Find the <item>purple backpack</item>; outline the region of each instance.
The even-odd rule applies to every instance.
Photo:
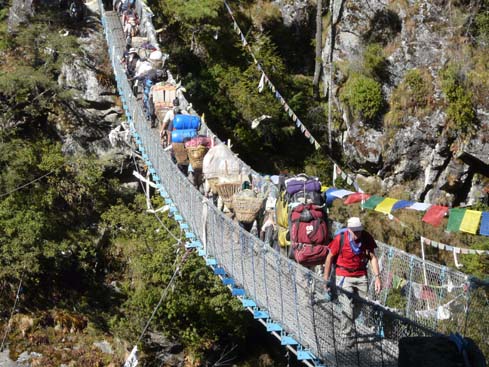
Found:
[[[291,196],[300,191],[311,192],[321,192],[321,183],[317,179],[311,178],[297,177],[299,178],[293,178],[286,181],[286,190],[290,197]]]

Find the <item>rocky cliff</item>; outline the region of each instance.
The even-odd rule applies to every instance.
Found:
[[[334,91],[336,104],[343,116],[345,131],[338,135],[349,164],[360,171],[363,167],[372,175],[377,175],[381,180],[384,193],[400,185],[411,194],[411,199],[430,202],[457,205],[461,203],[472,204],[487,196],[489,168],[489,102],[486,95],[488,82],[482,79],[487,73],[487,61],[468,34],[477,9],[468,2],[465,7],[456,7],[451,1],[377,0],[358,2],[334,0]],[[379,55],[385,57],[383,73],[380,80],[386,104],[384,109],[374,122],[352,115],[351,106],[340,97],[350,70],[358,71],[365,63],[365,50],[372,44],[381,45]],[[456,65],[458,74],[465,82],[472,101],[475,117],[472,128],[469,132],[450,123],[450,106],[442,87],[443,79],[442,75],[449,65]],[[403,99],[411,98],[414,93],[402,93],[408,76],[413,74],[414,69],[427,84],[427,102],[406,104]],[[329,66],[330,39],[328,39],[323,50],[324,69],[328,74]]]
[[[106,50],[106,45],[101,26],[98,18],[96,1],[86,2],[87,10],[87,16],[81,24],[71,24],[62,35],[75,35],[80,46],[79,56],[74,57],[62,65],[57,81],[59,86],[64,90],[71,91],[74,100],[68,102],[69,116],[54,115],[50,116],[50,121],[54,122],[54,127],[63,144],[63,152],[71,155],[79,153],[90,153],[101,157],[105,155],[110,156],[121,152],[113,148],[109,142],[109,132],[120,123],[120,119],[123,114],[121,107],[117,103],[117,94],[110,64]],[[24,23],[29,21],[29,17],[35,16],[31,0],[13,0],[9,13],[8,24],[10,32],[14,32]],[[53,1],[47,1],[42,6],[51,6],[62,16],[67,16],[67,9],[60,9],[58,3]],[[63,49],[52,50],[52,52],[63,52]]]

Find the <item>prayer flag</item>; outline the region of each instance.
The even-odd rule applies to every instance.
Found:
[[[138,365],[137,350],[137,346],[134,346],[134,347],[131,352],[124,364],[124,367],[135,367]]]
[[[371,195],[363,193],[358,192],[351,195],[350,195],[344,200],[344,204],[351,204],[367,200],[371,197]]]
[[[482,215],[481,224],[479,233],[482,235],[487,236],[489,236],[489,212],[483,212]]]
[[[466,210],[466,211],[461,223],[460,228],[461,231],[473,234],[476,234],[480,221],[482,213],[483,212],[472,210]]]
[[[265,83],[265,78],[266,78],[264,73],[262,71],[262,73],[259,83],[258,88],[258,92],[261,93],[263,91]]]
[[[297,117],[294,113],[292,116],[293,121],[296,122],[298,118]]]
[[[449,209],[448,207],[436,205],[432,205],[425,214],[421,221],[423,221],[432,225],[436,227],[440,225],[444,217],[448,211]]]
[[[420,211],[424,211],[428,209],[431,205],[432,204],[427,203],[421,203],[417,202],[415,203],[409,207],[407,208],[410,209]]]
[[[311,136],[309,131],[306,129],[305,128],[304,134],[306,138],[309,138]]]
[[[453,232],[457,232],[460,230],[460,226],[462,221],[465,214],[466,209],[464,208],[451,208],[449,212],[449,218],[447,228],[448,231]]]
[[[243,34],[241,32],[241,41],[242,39],[243,46],[247,46],[247,42]]]
[[[373,210],[378,204],[384,200],[384,198],[379,196],[374,195],[370,197],[363,205],[364,208],[371,209]]]
[[[410,207],[415,202],[404,200],[400,200],[394,204],[391,211],[405,208]]]
[[[315,143],[315,149],[318,150],[319,150],[321,146],[320,145],[316,140]]]
[[[292,110],[290,108],[288,111],[289,117],[292,117],[294,114]]]
[[[301,132],[304,133],[306,129],[304,125],[301,123],[300,128]]]
[[[298,119],[296,122],[296,127],[299,128],[300,128],[301,124],[301,123]]]
[[[348,195],[353,194],[353,192],[348,190],[343,189],[339,189],[335,191],[330,194],[338,198],[343,198],[343,197]]]
[[[334,200],[337,199],[339,198],[331,194],[335,192],[339,190],[336,188],[329,188],[324,194],[326,202],[326,206],[331,206]]]
[[[275,95],[276,99],[279,99],[279,101],[282,97],[280,93],[278,92],[280,91],[275,91]]]
[[[346,179],[348,185],[352,185],[353,184],[353,180],[349,177],[351,176],[347,176]]]
[[[394,204],[399,200],[391,198],[390,198],[386,198],[378,204],[375,208],[374,210],[382,213],[389,214],[391,211]]]

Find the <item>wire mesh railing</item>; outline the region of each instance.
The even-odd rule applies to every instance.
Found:
[[[144,115],[141,104],[134,95],[119,59],[125,47],[125,41],[119,19],[114,12],[104,12],[102,2],[98,1],[110,56],[119,91],[131,129],[144,159],[150,162],[166,191],[192,230],[205,244],[207,253],[217,259],[219,265],[232,277],[236,287],[244,289],[247,297],[252,298],[259,310],[266,310],[267,324],[273,320],[282,326],[281,336],[290,335],[309,351],[330,366],[397,366],[398,339],[411,335],[432,335],[439,331],[464,331],[478,341],[488,333],[487,306],[487,285],[474,285],[466,275],[460,272],[419,258],[382,243],[378,243],[378,253],[384,287],[379,296],[374,294],[373,287],[369,287],[368,300],[356,299],[361,305],[361,315],[355,324],[356,334],[354,348],[349,348],[340,336],[340,320],[344,316],[340,302],[322,302],[320,298],[323,293],[324,285],[322,278],[280,254],[246,231],[222,213],[199,192],[180,171],[171,159],[170,154],[162,149],[157,131],[151,128]],[[142,22],[141,26],[148,26],[144,33],[150,35],[154,28],[150,22]],[[147,7],[136,0],[138,12],[148,12]],[[205,127],[207,135],[212,132]]]

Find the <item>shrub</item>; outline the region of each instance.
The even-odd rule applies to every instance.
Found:
[[[380,81],[388,77],[387,72],[387,62],[385,58],[383,49],[380,44],[375,43],[367,46],[367,48],[365,49],[363,57],[364,67],[367,73],[367,74]]]
[[[379,115],[383,107],[384,102],[380,84],[372,78],[359,74],[354,73],[349,77],[340,94],[341,101],[349,105],[353,113],[356,118],[363,118],[371,122]]]
[[[487,45],[489,41],[489,11],[485,11],[476,15],[475,20],[476,33],[479,43]]]
[[[415,116],[419,118],[424,117],[430,110],[432,91],[432,78],[428,71],[417,69],[412,69],[407,72],[402,81],[393,92],[390,99],[390,110],[385,119],[386,124],[395,127],[401,127],[407,120],[408,116]]]
[[[474,106],[472,100],[472,93],[466,88],[463,76],[458,65],[450,64],[440,73],[442,90],[446,97],[448,104],[447,113],[448,127],[453,128],[457,132],[465,134],[469,134],[473,132],[477,123],[477,118]]]

